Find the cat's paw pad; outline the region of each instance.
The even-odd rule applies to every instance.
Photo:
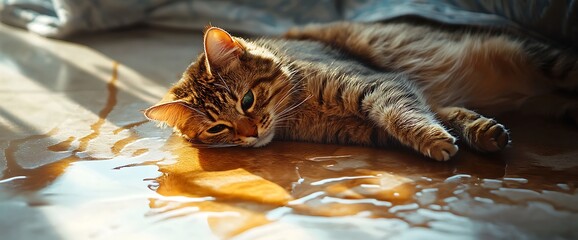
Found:
[[[503,125],[496,122],[494,119],[483,118],[479,119],[471,129],[475,137],[472,143],[473,147],[481,151],[486,152],[494,152],[499,151],[503,149],[509,144],[510,140],[509,134],[507,130]]]
[[[428,146],[424,148],[424,153],[425,155],[438,161],[446,161],[456,154],[459,149],[456,144],[456,139],[451,136],[447,136],[449,137],[434,140],[428,144]]]

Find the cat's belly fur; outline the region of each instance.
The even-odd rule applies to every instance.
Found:
[[[433,106],[461,106],[479,110],[486,113],[498,113],[502,111],[514,109],[529,97],[543,94],[552,91],[553,87],[548,81],[522,53],[520,43],[507,40],[506,38],[497,37],[481,42],[477,39],[467,39],[459,45],[453,47],[458,49],[459,54],[449,59],[440,59],[440,61],[448,61],[437,66],[451,66],[452,70],[442,71],[439,76],[432,76],[428,75],[435,71],[436,66],[425,65],[408,74],[413,75]]]
[[[433,84],[419,84],[432,107],[459,106],[477,110],[486,113],[498,113],[516,108],[528,98],[546,93],[552,91],[553,87],[536,80],[536,75],[532,76],[526,73],[518,72],[505,73],[500,71],[492,70],[488,65],[484,70],[470,73],[469,75],[463,78],[449,79]]]

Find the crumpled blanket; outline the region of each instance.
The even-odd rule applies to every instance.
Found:
[[[315,22],[326,22],[344,20],[368,22],[381,21],[403,16],[415,16],[450,24],[461,24],[481,26],[496,26],[525,31],[535,35],[544,36],[555,41],[576,46],[578,42],[578,0],[450,0],[269,0],[265,1],[245,0],[0,0],[0,20],[5,23],[25,28],[32,32],[48,37],[63,38],[81,32],[92,32],[139,24],[145,24],[187,29],[202,29],[209,24],[222,27],[235,32],[263,35],[274,35],[282,33],[290,27]]]

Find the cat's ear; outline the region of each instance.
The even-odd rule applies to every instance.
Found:
[[[144,111],[144,115],[150,120],[153,120],[165,123],[172,127],[177,126],[181,126],[185,124],[187,120],[189,120],[194,113],[194,110],[187,106],[185,102],[181,101],[174,101],[172,102],[164,103],[153,106]]]
[[[236,59],[244,52],[243,47],[224,30],[216,27],[211,27],[206,30],[204,37],[204,49],[206,58],[210,67],[215,69],[223,67],[229,64]]]

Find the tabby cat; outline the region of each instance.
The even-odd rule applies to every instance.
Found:
[[[576,56],[530,39],[520,39],[504,34],[495,34],[488,31],[456,31],[408,23],[353,23],[341,22],[324,25],[311,25],[290,30],[283,38],[264,38],[251,41],[232,36],[220,28],[210,27],[204,33],[204,52],[187,68],[182,77],[169,91],[160,103],[146,110],[145,115],[150,119],[167,124],[193,144],[199,146],[236,146],[259,147],[266,145],[273,139],[292,140],[326,143],[384,146],[402,144],[430,158],[441,161],[449,160],[458,150],[457,139],[474,149],[483,152],[494,152],[505,148],[510,140],[509,133],[503,125],[469,109],[491,114],[522,106],[533,97],[550,93],[559,88],[575,91],[578,85],[578,64]],[[541,107],[529,105],[537,111],[552,115],[569,115],[578,121],[578,104],[559,98],[549,98],[550,106]]]

